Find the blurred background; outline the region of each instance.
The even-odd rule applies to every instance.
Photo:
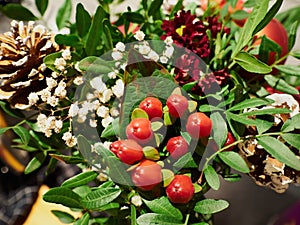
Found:
[[[272,190],[257,186],[251,178],[247,176],[242,176],[242,180],[236,183],[223,182],[219,191],[209,191],[207,197],[219,199],[218,198],[225,199],[230,202],[230,208],[217,214],[215,218],[215,225],[300,225],[299,218],[297,222],[293,219],[300,215],[300,187],[291,186],[285,194],[278,194]],[[3,220],[5,215],[1,214],[1,210],[5,205],[1,199],[1,192],[9,190],[2,188],[14,187],[20,183],[17,182],[23,182],[22,185],[28,185],[34,188],[21,192],[28,194],[27,204],[23,202],[26,210],[31,211],[29,218],[26,219],[25,225],[40,225],[42,220],[43,225],[52,224],[59,224],[58,220],[50,213],[50,209],[59,207],[43,202],[40,197],[43,192],[47,190],[46,185],[39,189],[40,185],[44,182],[44,178],[40,173],[24,177],[18,173],[12,172],[0,159],[0,225],[9,224]],[[56,32],[55,19],[58,9],[64,1],[59,1],[49,0],[49,7],[44,18],[45,24]],[[113,7],[111,10],[115,13],[121,12],[129,6],[134,10],[138,4],[139,0],[124,1],[120,4]],[[95,11],[98,0],[73,0],[74,6],[80,1],[92,14]],[[280,12],[287,10],[294,7],[300,6],[300,0],[284,0],[283,6],[281,7]],[[0,14],[0,32],[7,32],[10,26],[10,20]],[[22,4],[35,11],[34,4],[34,0],[23,0]],[[300,32],[298,32],[298,37],[294,50],[300,50]],[[32,209],[30,205],[38,195],[39,194],[38,200]],[[289,57],[287,64],[293,64],[298,63]],[[22,165],[15,165],[22,171]],[[284,221],[279,220],[280,217],[285,217]],[[24,224],[21,220],[15,224]],[[14,179],[19,175],[18,180]],[[1,4],[5,0],[0,0]],[[18,201],[17,197],[13,200]],[[40,180],[36,179],[40,176]]]

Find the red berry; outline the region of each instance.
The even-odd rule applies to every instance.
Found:
[[[167,100],[166,104],[169,110],[169,114],[174,117],[181,117],[185,112],[188,108],[188,102],[187,98],[181,95],[176,94],[171,94]]]
[[[132,139],[136,141],[141,144],[145,144],[152,140],[153,136],[153,132],[151,126],[151,121],[145,118],[134,118],[127,127],[126,130],[126,134],[128,139]]]
[[[147,97],[139,104],[139,108],[143,109],[148,115],[150,120],[157,117],[160,118],[162,117],[163,113],[162,109],[162,105],[161,101],[157,98],[153,97]]]
[[[232,132],[228,132],[226,142],[225,140],[224,146],[227,146],[235,142],[235,139],[231,133]],[[227,149],[226,150],[230,151],[234,149],[234,146],[231,147]]]
[[[127,164],[131,165],[139,161],[143,158],[143,149],[136,141],[128,139],[129,140],[123,140],[117,141],[112,143],[110,148],[112,152],[114,152],[118,158],[120,158],[121,161]]]
[[[192,138],[197,139],[203,137],[207,137],[209,136],[212,129],[212,122],[210,118],[203,113],[199,112],[194,112],[196,113],[193,113],[189,116],[187,121],[186,128],[187,132],[189,133]]]
[[[175,175],[175,176],[171,183],[167,186],[166,191],[166,193],[169,199],[172,203],[178,203],[185,204],[189,202],[192,198],[194,194],[194,187],[190,177],[189,177],[185,175]]]
[[[188,144],[185,139],[181,136],[176,136],[178,137],[173,137],[169,139],[166,146],[166,150],[170,153],[172,158],[177,159],[178,159],[182,156],[188,152]]]
[[[136,186],[143,190],[151,190],[160,183],[161,183],[162,179],[162,173],[161,168],[156,162],[149,160],[142,160],[138,166],[131,172],[131,176],[132,180],[135,185]]]

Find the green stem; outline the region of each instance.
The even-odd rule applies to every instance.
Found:
[[[187,214],[186,217],[184,225],[188,225],[189,217],[190,219],[190,214]]]

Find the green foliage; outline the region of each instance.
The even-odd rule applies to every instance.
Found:
[[[204,170],[204,172],[205,178],[209,185],[212,189],[217,190],[220,188],[220,180],[218,175],[214,168],[210,165],[208,165]]]
[[[70,23],[70,19],[72,11],[72,4],[71,0],[65,0],[63,5],[59,8],[56,18],[56,24],[59,30],[65,27]]]
[[[198,202],[197,203],[194,209],[196,212],[204,214],[213,214],[221,211],[227,208],[228,208],[229,204],[227,201],[223,200],[205,199]]]
[[[48,5],[48,0],[35,0],[35,4],[36,4],[38,10],[42,16],[44,15],[47,9]]]
[[[9,3],[11,4],[6,4],[5,6],[1,7],[1,12],[8,17],[12,19],[23,21],[34,21],[38,19],[30,10],[19,4]]]

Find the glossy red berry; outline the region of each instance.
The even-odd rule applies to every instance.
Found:
[[[232,132],[228,132],[226,142],[225,140],[224,146],[227,146],[235,142],[235,139],[231,133]],[[233,146],[231,147],[230,147],[227,149],[226,150],[230,151],[234,149],[234,146]]]
[[[176,136],[178,137],[173,137],[169,139],[166,146],[166,150],[170,153],[171,157],[175,159],[179,159],[182,156],[188,152],[188,148],[189,146],[185,139],[181,136]]]
[[[139,108],[144,110],[148,115],[150,120],[154,118],[161,118],[163,114],[162,108],[162,104],[160,100],[158,98],[152,97],[147,97],[139,104]]]
[[[151,121],[145,118],[134,118],[127,127],[126,130],[126,134],[128,139],[132,139],[136,141],[140,144],[145,144],[151,141],[153,137],[153,132],[151,126]]]
[[[212,122],[210,118],[203,113],[199,112],[194,112],[196,113],[192,113],[188,118],[186,125],[186,129],[187,131],[193,139],[198,139],[202,137],[207,137],[210,135],[212,128]]]
[[[169,114],[174,117],[180,117],[185,113],[188,108],[188,102],[187,98],[181,95],[176,94],[171,94],[167,100],[166,104],[169,110]]]
[[[171,183],[167,186],[166,191],[167,196],[172,203],[178,203],[185,204],[189,202],[193,197],[194,193],[194,186],[192,182],[191,178],[185,175],[175,175],[175,176]]]
[[[139,187],[140,189],[148,191],[153,189],[156,186],[161,183],[162,179],[162,173],[160,165],[153,161],[144,159],[146,160],[141,161],[139,165],[133,170],[132,169],[131,176],[132,180],[135,186]]]
[[[113,153],[123,162],[127,164],[131,165],[139,161],[143,158],[143,149],[136,141],[128,139],[129,140],[122,140],[114,142],[109,146],[111,146],[110,148]]]

